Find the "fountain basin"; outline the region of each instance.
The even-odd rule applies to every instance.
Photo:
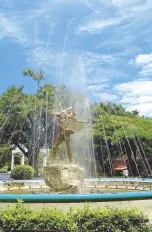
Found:
[[[130,179],[132,180],[122,178],[118,179],[110,178],[99,178],[101,179],[95,178],[84,178],[83,194],[54,194],[51,189],[45,184],[44,180],[24,180],[4,181],[0,181],[0,188],[1,192],[0,197],[0,202],[17,202],[18,199],[22,199],[25,202],[41,202],[39,203],[48,202],[75,202],[108,201],[118,201],[137,200],[152,199],[152,191],[150,191],[152,187],[152,183],[151,179]],[[25,194],[26,190],[29,194]],[[127,192],[131,190],[133,192]],[[137,192],[138,189],[141,192]],[[99,193],[103,191],[105,193]],[[146,189],[147,185],[149,187]],[[108,191],[109,189],[110,193]],[[17,193],[20,192],[20,194]],[[40,193],[43,192],[43,194]],[[133,185],[134,182],[134,187]],[[123,193],[122,191],[123,188]]]
[[[103,190],[107,190],[114,191],[118,190],[123,191],[135,190],[138,191],[151,191],[152,189],[152,179],[130,178],[132,179],[116,178],[85,178],[84,181],[83,187],[83,191],[81,191],[85,193],[94,192],[103,192]],[[42,190],[46,192],[54,193],[53,189],[47,186],[43,179],[37,179],[33,180],[6,180],[0,181],[0,191],[1,193],[11,191],[25,190],[26,193],[26,190]]]
[[[58,203],[77,202],[92,202],[111,201],[120,201],[137,200],[152,199],[152,192],[131,192],[125,193],[119,192],[121,193],[112,193],[92,194],[45,194],[0,194],[0,202],[17,202],[19,199],[25,201],[23,202],[27,202],[32,203],[32,202],[37,203],[54,203],[54,202]]]

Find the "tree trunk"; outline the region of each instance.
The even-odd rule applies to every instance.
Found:
[[[133,159],[132,156],[129,152],[128,154],[128,159],[130,166],[131,172],[133,176],[139,176],[137,164],[136,160],[136,156],[135,155]]]
[[[37,178],[38,174],[38,160],[39,150],[37,149],[34,150],[33,148],[29,150],[28,155],[28,164],[34,168],[35,172],[35,175]]]

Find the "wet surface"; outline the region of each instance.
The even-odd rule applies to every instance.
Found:
[[[26,190],[11,190],[0,192],[0,194],[45,194],[43,193],[50,194],[48,193],[52,194],[54,192],[52,192],[48,189],[30,189]],[[83,193],[111,193],[126,192],[135,192],[135,190],[118,189],[114,189],[102,188],[87,188],[86,190],[85,188]]]

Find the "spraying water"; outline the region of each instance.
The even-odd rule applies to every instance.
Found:
[[[71,106],[76,98],[76,102],[74,107],[75,117],[78,120],[85,121],[89,124],[83,129],[78,132],[73,134],[71,137],[70,145],[73,156],[73,163],[83,167],[85,172],[85,176],[96,176],[96,165],[93,146],[93,142],[91,122],[91,116],[89,108],[89,101],[87,96],[86,87],[86,80],[82,57],[78,54],[75,58],[75,65],[71,71],[72,75],[68,78],[67,88],[64,86],[58,86],[56,89],[55,95],[54,110],[56,111],[65,109]],[[63,143],[60,147],[58,154],[58,158],[67,164],[66,155],[67,152],[64,144]],[[53,134],[55,135],[55,122],[53,128],[54,132]],[[63,67],[63,61],[62,63],[62,69]]]

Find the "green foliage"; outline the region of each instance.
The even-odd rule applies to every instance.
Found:
[[[6,171],[10,171],[10,166],[8,165],[6,165],[2,168],[5,169]]]
[[[93,118],[92,120],[93,124],[93,132],[94,136],[95,150],[98,155],[99,165],[104,167],[108,176],[113,174],[111,163],[117,158],[122,159],[126,158],[129,162],[130,168],[129,172],[134,176],[140,175],[148,177],[151,173],[148,163],[151,167],[152,163],[152,119],[148,118],[140,117],[137,111],[128,112],[120,105],[110,103],[106,104],[96,104],[91,107]]]
[[[47,145],[51,148],[51,141],[54,135],[53,122],[52,117],[50,113],[53,109],[60,110],[70,106],[75,98],[79,101],[83,101],[84,96],[79,93],[75,93],[67,88],[65,85],[55,86],[48,84],[43,85],[45,78],[44,73],[40,70],[39,72],[35,72],[31,69],[23,69],[23,75],[32,78],[37,84],[37,91],[32,94],[27,94],[23,92],[24,87],[22,86],[18,88],[14,86],[8,88],[0,97],[0,126],[1,130],[0,153],[0,169],[5,165],[10,165],[11,159],[11,151],[12,147],[16,147],[20,149],[28,159],[28,163],[37,170],[39,153],[41,148]],[[129,156],[129,160],[131,164],[131,169],[135,169],[134,160],[132,154],[136,155],[137,149],[134,140],[140,139],[139,143],[141,143],[151,166],[152,164],[152,120],[144,117],[140,117],[137,110],[128,113],[122,105],[114,104],[110,103],[106,104],[101,103],[91,106],[92,115],[93,131],[96,152],[99,156],[98,162],[100,166],[105,165],[105,166],[117,158],[122,158],[123,155]],[[15,159],[16,165],[20,162],[17,155]],[[141,151],[145,164],[146,160],[145,155]],[[138,161],[143,162],[138,155]],[[101,153],[103,153],[102,159],[104,162],[101,161]],[[142,147],[138,144],[140,151]],[[46,126],[46,117],[48,122]],[[121,152],[121,147],[124,152]],[[145,168],[148,169],[147,164]],[[46,128],[47,130],[47,137],[46,134]]]
[[[12,157],[9,156],[12,146],[17,147],[21,150],[28,159],[28,163],[36,169],[37,160],[40,149],[45,145],[43,143],[50,142],[50,138],[52,134],[52,125],[51,121],[52,117],[49,112],[52,111],[54,100],[54,87],[49,84],[39,88],[36,93],[27,95],[23,91],[23,86],[19,88],[13,86],[8,88],[0,97],[0,126],[2,134],[0,144],[0,167],[3,167],[8,162],[7,156]],[[40,80],[44,80],[44,76],[42,72],[38,73],[28,70],[24,70],[24,75],[28,75],[32,77],[39,85]],[[47,127],[48,133],[48,141],[46,141],[45,137],[46,123],[46,107],[48,108],[48,123]],[[46,96],[48,96],[48,105],[46,105]]]
[[[126,112],[125,110],[122,106],[113,104],[99,104],[101,105],[96,105],[93,109],[93,118],[94,134],[95,136],[99,136],[105,140],[110,140],[114,142],[116,142],[124,138],[124,137],[129,138],[134,138],[137,136],[140,138],[144,138],[151,139],[152,141],[152,120],[147,118],[143,118],[138,116],[133,112],[134,113]]]
[[[32,179],[34,176],[34,170],[31,166],[27,165],[18,165],[16,166],[15,166],[11,173],[13,179],[20,180],[28,179]]]
[[[15,230],[26,229],[26,225],[27,226],[32,212],[29,207],[22,204],[22,202],[17,203],[19,204],[13,205],[5,210],[1,210],[0,213],[0,228],[4,230],[15,231]]]
[[[148,220],[145,216],[136,209],[131,210],[123,209],[110,209],[112,208],[103,209],[99,208],[95,209],[91,209],[88,207],[83,208],[85,209],[79,210],[74,214],[74,222],[77,222],[78,230],[78,231],[83,232],[94,231],[115,232],[119,232],[123,231],[128,232],[135,232],[137,231],[144,232],[150,231],[146,225],[146,223]]]
[[[0,168],[11,162],[7,162],[6,155],[11,151],[4,151],[3,146],[8,147],[15,147],[19,148],[28,159],[28,162],[38,173],[37,166],[39,154],[40,149],[46,145],[51,148],[52,143],[50,142],[53,138],[54,134],[52,127],[54,127],[52,117],[50,114],[53,110],[55,106],[60,106],[56,110],[61,110],[61,108],[69,107],[71,103],[71,91],[67,89],[65,85],[57,86],[53,86],[49,84],[41,85],[45,79],[44,73],[40,69],[40,72],[35,72],[31,69],[23,69],[23,75],[32,78],[37,84],[37,89],[35,93],[31,94],[27,94],[23,92],[24,87],[22,86],[18,88],[14,86],[8,88],[0,97],[0,128],[2,128],[2,133],[3,135],[0,142],[0,162]],[[16,155],[15,161],[19,165],[19,160]],[[46,117],[48,122],[46,126]],[[54,103],[54,97],[56,101],[54,105]],[[47,137],[46,134],[46,127],[47,129]]]
[[[14,205],[5,210],[0,210],[0,228],[3,230],[15,231],[20,230],[50,231],[63,232],[96,232],[94,231],[107,232],[150,232],[151,230],[147,224],[149,220],[140,212],[136,209],[131,210],[123,209],[102,209],[98,208],[96,209],[92,209],[87,206],[82,209],[78,210],[73,210],[71,209],[66,213],[60,210],[54,208],[54,209],[43,208],[38,212],[33,212],[30,207],[20,201]]]
[[[21,161],[21,154],[15,154],[14,159],[14,165],[20,165]],[[27,166],[28,162],[28,158],[26,157],[24,157],[24,164],[26,164]]]
[[[10,170],[11,160],[11,148],[8,146],[0,146],[0,168],[4,167],[4,165],[7,166],[5,165],[9,166],[9,170]]]
[[[4,168],[4,165],[8,172],[9,171],[11,170],[11,166],[12,152],[11,154],[12,148],[5,146],[7,147],[0,147],[0,168]],[[15,154],[14,160],[14,164],[17,165],[19,165],[21,161],[21,154]],[[28,159],[25,155],[24,159],[24,163],[27,164],[28,164]]]
[[[10,170],[10,166],[6,166],[6,164],[4,167],[0,168],[0,173],[5,173],[9,171]]]
[[[0,169],[0,173],[5,173],[9,171],[4,167]]]
[[[45,80],[44,72],[40,70],[41,71],[37,73],[35,72],[31,69],[24,69],[23,71],[23,75],[26,76],[28,76],[33,78],[33,80],[37,81],[38,88],[39,86],[40,88],[39,84],[41,80]]]

